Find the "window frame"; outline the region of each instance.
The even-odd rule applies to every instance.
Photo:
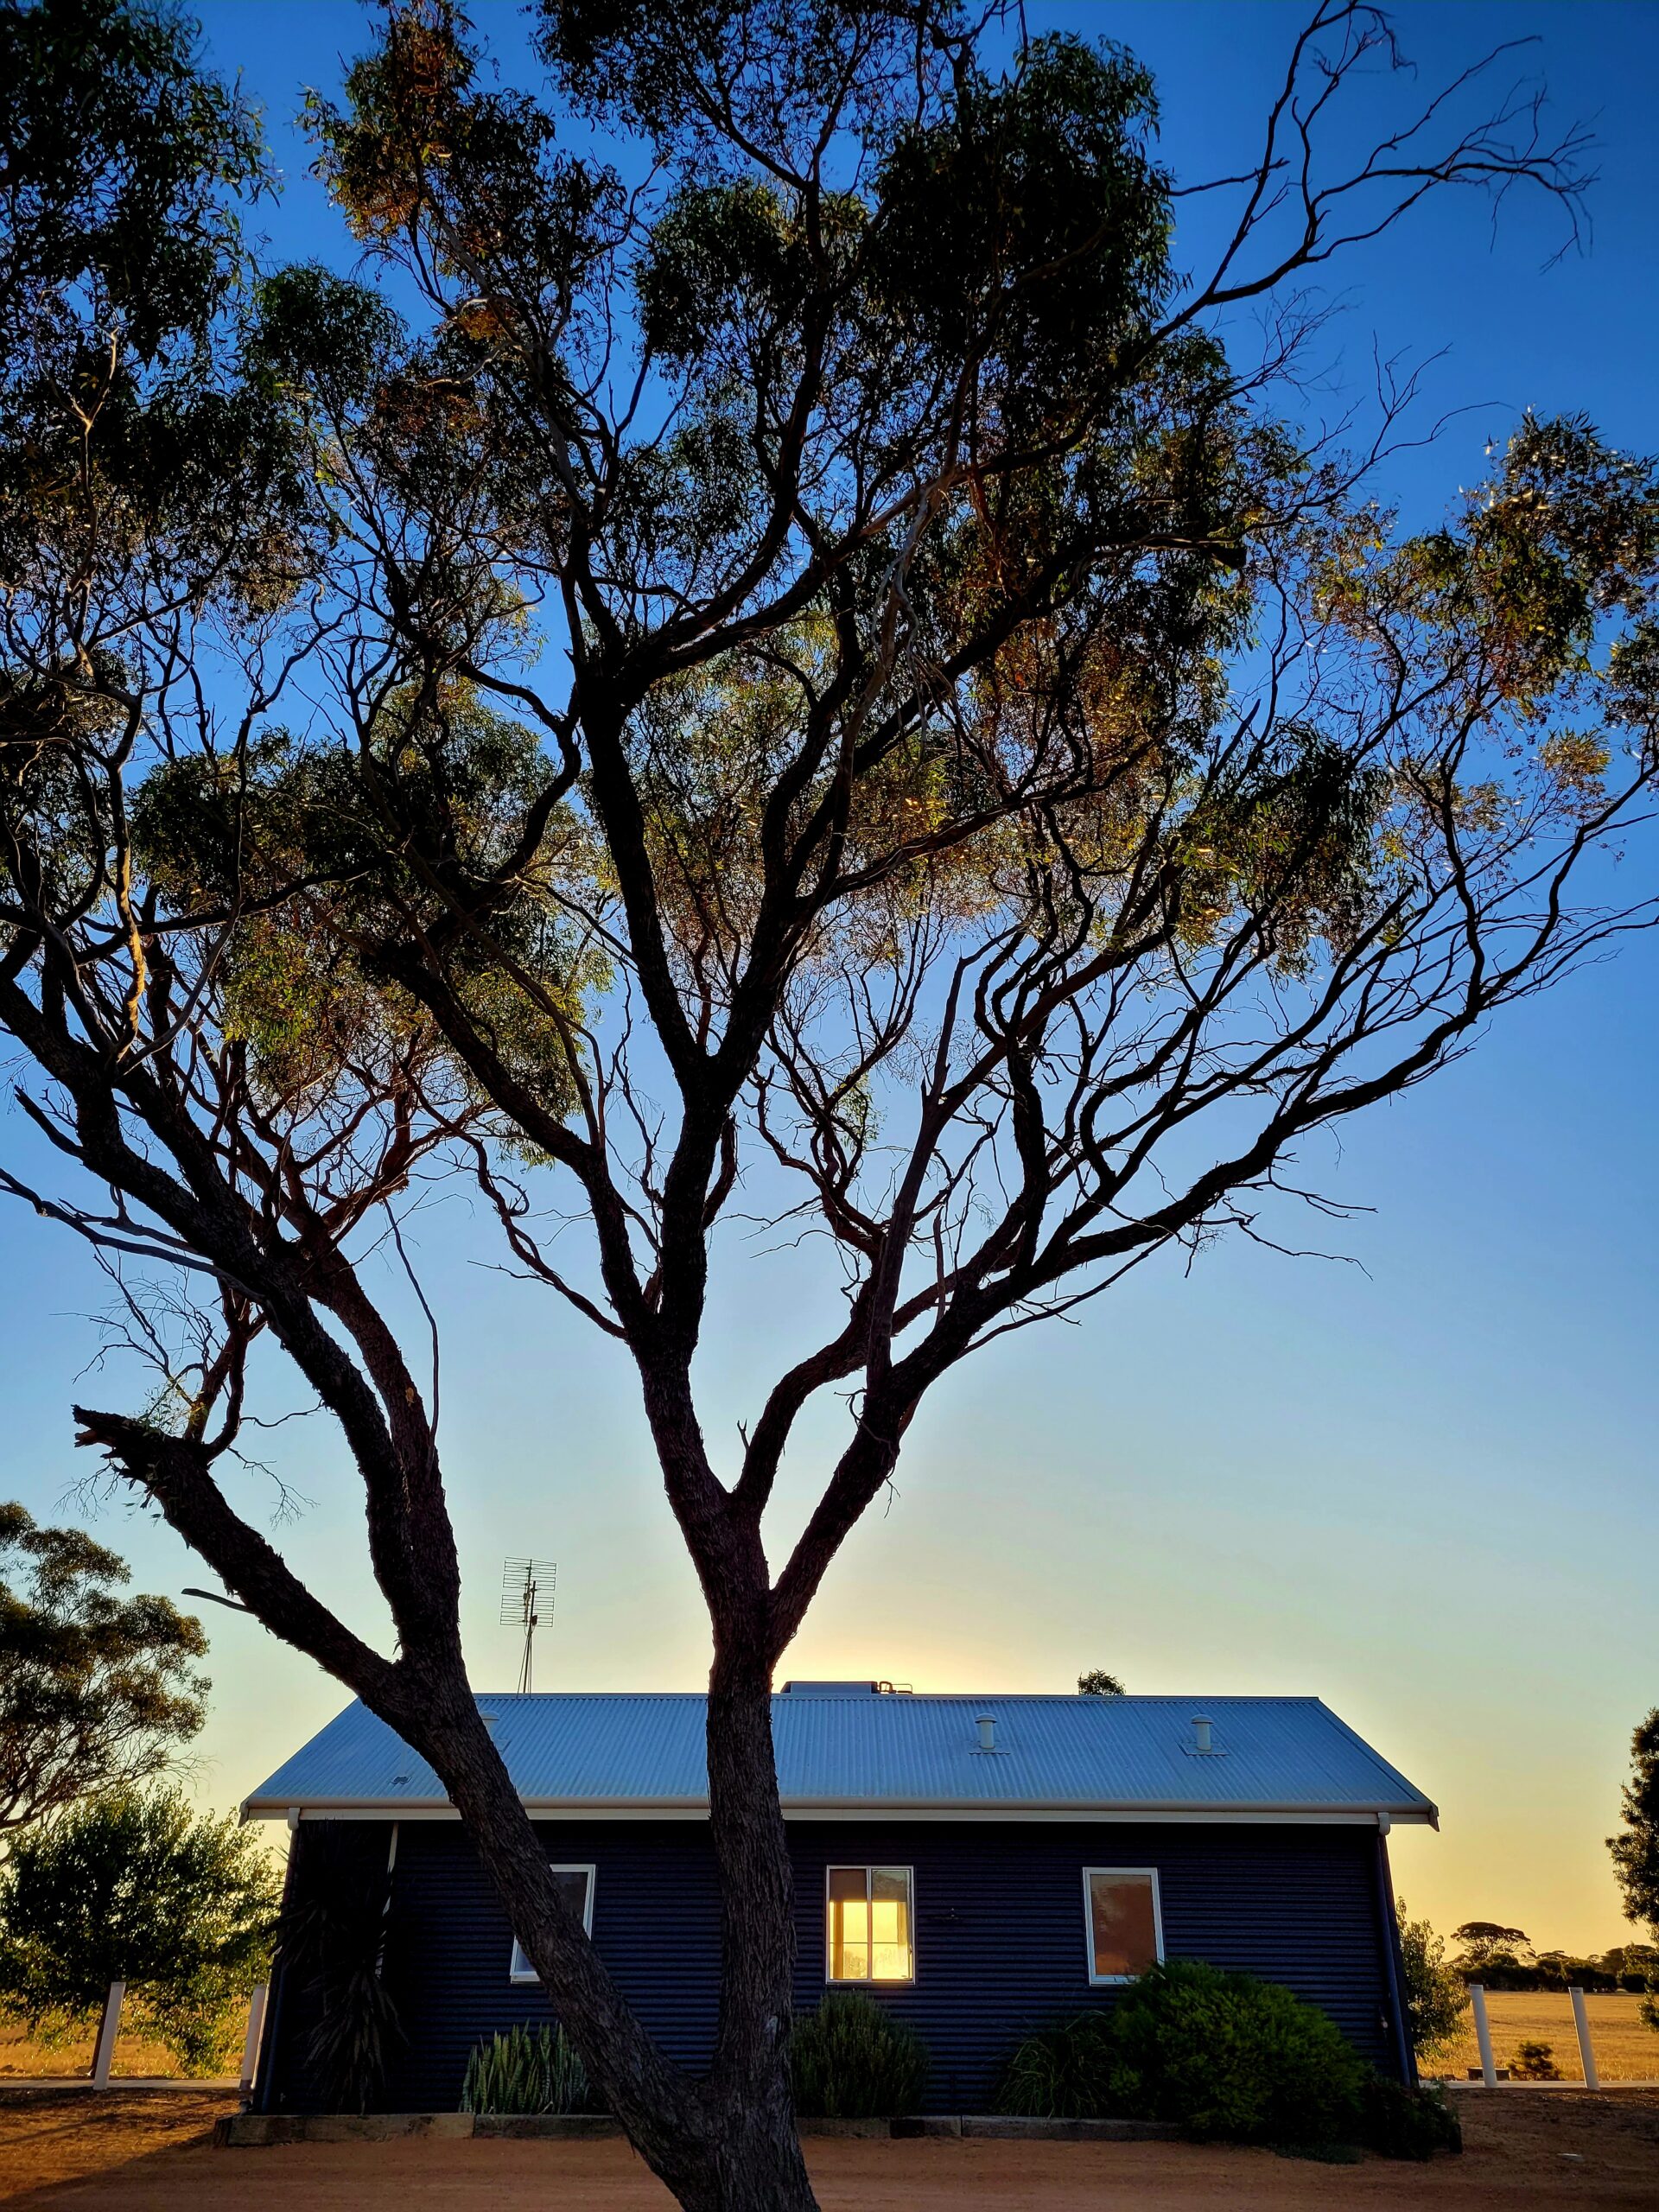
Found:
[[[593,1863],[550,1863],[549,1871],[555,1875],[583,1874],[586,1879],[582,1921],[584,1931],[591,1939],[596,1878],[596,1865]],[[532,1966],[516,1934],[512,1936],[507,1979],[511,1986],[523,1987],[542,1987],[541,1978]]]
[[[1084,1913],[1085,1961],[1090,1986],[1128,1986],[1141,1978],[1140,1974],[1103,1974],[1096,1973],[1091,1881],[1096,1876],[1145,1878],[1150,1882],[1156,1964],[1164,1963],[1166,1955],[1161,1910],[1160,1886],[1158,1868],[1151,1866],[1085,1866],[1082,1871]]]
[[[826,1987],[887,1988],[901,1989],[915,1986],[918,1965],[916,1932],[914,1866],[894,1862],[826,1862],[823,1878],[823,1976]],[[833,1873],[859,1871],[864,1874],[867,1913],[872,1911],[872,1877],[876,1871],[904,1873],[906,1885],[906,1917],[911,1970],[906,1977],[834,1976],[830,1922],[830,1883]],[[874,1946],[872,1939],[866,1946],[873,1953]]]

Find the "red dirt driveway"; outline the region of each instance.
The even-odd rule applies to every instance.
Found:
[[[1611,2212],[1655,2212],[1659,2204],[1659,2093],[1588,2094],[1502,2090],[1460,2096],[1469,2148],[1464,2158],[1418,2167],[1376,2161],[1344,2167],[1231,2149],[1160,2145],[1020,2144],[989,2141],[814,2142],[808,2148],[823,2212],[1219,2212],[1238,2206],[1309,2212],[1444,2206],[1450,2212],[1533,2212],[1539,2207],[1596,2207]],[[237,2102],[222,2092],[8,2096],[0,2106],[0,2195],[12,2212],[53,2206],[63,2212],[664,2212],[671,2200],[623,2145],[417,2141],[216,2151],[209,2140],[213,2120]]]

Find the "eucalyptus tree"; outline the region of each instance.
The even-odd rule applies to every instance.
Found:
[[[1157,157],[1154,86],[1130,54],[942,0],[550,0],[532,10],[537,87],[494,75],[458,10],[394,5],[336,103],[312,101],[321,175],[377,284],[310,266],[249,277],[222,228],[165,330],[144,333],[86,248],[35,254],[32,205],[12,200],[10,254],[32,303],[6,367],[0,998],[34,1141],[5,1179],[105,1255],[161,1379],[146,1409],[78,1408],[80,1438],[194,1546],[263,1623],[334,1674],[435,1766],[599,2092],[685,2206],[809,2206],[787,2097],[791,1896],[769,1726],[772,1675],[930,1389],[979,1346],[1100,1295],[1147,1257],[1236,1230],[1277,1237],[1303,1141],[1443,1067],[1491,1017],[1654,918],[1640,838],[1655,767],[1656,477],[1578,421],[1527,420],[1440,527],[1409,533],[1370,494],[1378,438],[1350,455],[1296,428],[1308,272],[1402,224],[1433,191],[1535,189],[1573,221],[1581,149],[1473,73],[1357,144],[1351,80],[1400,57],[1374,10],[1325,3],[1295,44],[1248,173],[1177,184]],[[416,1185],[470,1177],[513,1265],[624,1350],[712,1628],[707,1758],[724,1964],[712,2063],[691,2079],[637,2021],[564,1904],[466,1683],[431,1324],[406,1344],[365,1254],[392,1248]],[[388,1655],[321,1600],[254,1522],[235,1469],[258,1344],[283,1355],[339,1428],[397,1643]],[[786,1342],[729,1465],[705,1439],[697,1370],[712,1283],[760,1213],[823,1254],[840,1305],[823,1333]],[[123,141],[100,194],[254,189],[235,104],[200,79],[191,163]],[[839,1401],[846,1422],[797,1527],[773,1502],[785,1452],[816,1455]],[[138,17],[86,6],[6,16],[122,37]],[[1176,219],[1209,184],[1216,254],[1195,266]]]
[[[1659,1938],[1659,1708],[1654,1708],[1638,1723],[1632,1733],[1630,1779],[1621,1786],[1621,1834],[1607,1840],[1627,1918],[1645,1926]],[[1659,1993],[1650,1984],[1647,2011],[1656,2010],[1652,2001]]]
[[[20,1504],[0,1503],[0,1840],[88,1797],[131,1789],[165,1773],[204,1725],[208,1683],[197,1667],[207,1647],[200,1622],[156,1594],[125,1592],[130,1573],[123,1560],[77,1529],[39,1527]]]

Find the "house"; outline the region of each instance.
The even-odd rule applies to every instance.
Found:
[[[934,1695],[866,1682],[790,1682],[773,1698],[773,1737],[796,1878],[796,2005],[805,2012],[836,1984],[862,1986],[920,2031],[932,2052],[930,2110],[985,2111],[1010,2048],[1031,2024],[1105,2004],[1156,1958],[1195,1956],[1280,1981],[1324,2008],[1369,2060],[1402,2077],[1411,2072],[1386,1839],[1392,1823],[1436,1823],[1435,1808],[1318,1699]],[[695,2070],[712,2050],[719,1974],[718,1894],[709,1837],[701,1694],[532,1694],[480,1696],[495,1743],[605,1961],[645,2022],[672,2056]],[[407,2035],[381,2101],[395,2111],[454,2109],[469,2050],[492,2031],[550,2018],[547,2001],[433,1771],[362,1706],[353,1704],[246,1799],[243,1816],[336,1824],[337,1845],[391,1872],[384,1968]],[[264,2111],[314,2107],[304,2058],[310,1999],[277,1975],[255,2100]]]

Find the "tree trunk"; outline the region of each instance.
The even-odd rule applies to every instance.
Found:
[[[441,1775],[524,1948],[537,1966],[601,2095],[639,2152],[687,2212],[817,2212],[794,2126],[785,2064],[793,1953],[791,1874],[771,1747],[769,1666],[747,1643],[738,1663],[715,1662],[709,1712],[711,1820],[721,1889],[724,1945],[720,2024],[714,2065],[707,2081],[698,2084],[665,2060],[620,1999],[591,1951],[556,1959],[550,1928],[561,1909],[546,1869],[546,1853],[478,1720],[470,1693],[454,1705],[435,1682],[422,1726],[404,1728]]]
[[[707,1733],[711,1834],[721,1892],[722,1968],[719,2028],[714,2063],[705,2088],[715,2134],[719,2180],[709,2212],[812,2211],[815,2202],[797,2136],[787,2069],[795,1957],[792,1869],[779,1797],[771,1722],[771,1656],[764,1573],[755,1604],[742,1625],[717,1630],[708,1706]]]

